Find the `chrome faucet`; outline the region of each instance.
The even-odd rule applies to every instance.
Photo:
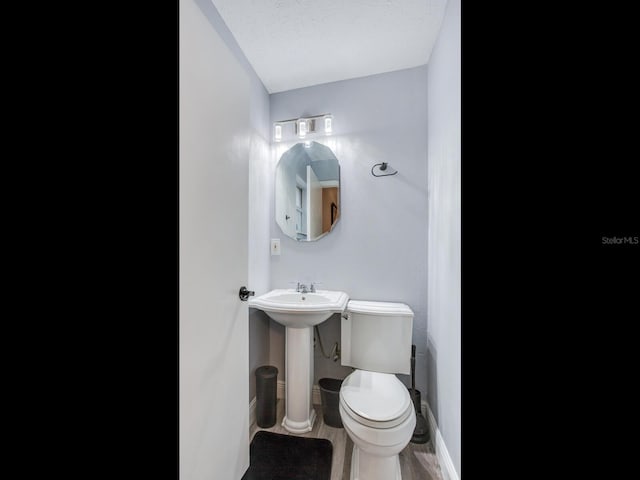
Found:
[[[301,284],[299,281],[297,284],[296,292],[303,293],[315,293],[316,291],[316,287],[314,283],[310,283],[310,285],[308,288],[305,284]]]

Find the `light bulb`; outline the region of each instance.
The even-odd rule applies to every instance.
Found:
[[[324,124],[325,134],[330,135],[332,132],[332,117],[328,116],[324,118]]]
[[[298,120],[298,136],[303,139],[306,135],[307,131],[307,125],[306,120],[302,119]]]

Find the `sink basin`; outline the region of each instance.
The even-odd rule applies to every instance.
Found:
[[[249,299],[248,306],[262,310],[275,321],[289,328],[305,328],[314,326],[326,320],[335,313],[341,313],[346,307],[348,300],[347,294],[339,291],[319,290],[313,293],[300,293],[293,289],[276,289],[257,297]]]

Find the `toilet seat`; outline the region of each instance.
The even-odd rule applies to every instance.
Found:
[[[408,390],[400,380],[393,374],[374,372],[362,370],[356,370],[344,380],[340,392],[340,400],[348,414],[356,421],[361,424],[380,429],[392,428],[404,422],[413,412],[413,407]]]
[[[340,402],[344,409],[345,413],[355,421],[361,425],[370,427],[377,430],[390,429],[402,424],[406,419],[415,414],[413,408],[407,408],[404,414],[393,420],[383,422],[370,420],[361,416],[356,413],[341,400]]]

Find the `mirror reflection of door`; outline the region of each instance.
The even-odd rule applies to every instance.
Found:
[[[324,232],[328,232],[337,220],[338,210],[337,204],[338,200],[338,187],[327,187],[322,190],[322,231]]]
[[[309,238],[315,238],[319,236],[323,233],[322,228],[322,210],[323,206],[322,201],[322,187],[311,165],[307,165],[307,170],[307,194],[308,202],[307,229]]]
[[[299,241],[315,241],[332,231],[340,215],[340,193],[339,162],[329,147],[311,141],[308,147],[301,143],[296,144],[283,154],[276,168],[275,198],[276,202],[276,221],[285,235]]]
[[[296,186],[296,234],[297,238],[301,238],[302,236],[306,237],[306,233],[303,230],[303,206],[302,202],[303,194],[303,190],[302,186]]]

